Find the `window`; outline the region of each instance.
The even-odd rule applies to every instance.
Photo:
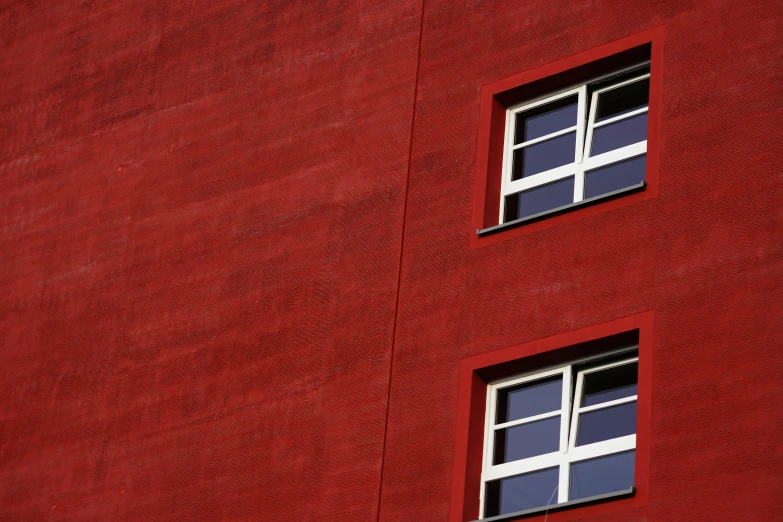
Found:
[[[641,313],[529,341],[521,344],[482,351],[460,361],[449,522],[470,522],[488,518],[494,522],[517,520],[533,516],[540,521],[557,511],[556,519],[562,522],[623,517],[617,514],[649,505],[650,465],[652,366],[654,311]],[[545,478],[550,468],[557,468],[557,482],[547,492],[541,505],[530,512],[517,512],[491,517],[492,510],[502,511],[501,484],[492,482],[541,471]],[[635,413],[619,420],[636,420],[630,439],[613,435],[605,441],[591,442],[596,415],[587,415],[628,402]],[[498,459],[507,461],[494,464],[495,431],[534,423],[537,417],[541,421],[556,417],[556,451],[552,451],[551,432],[548,440],[519,444],[514,437],[526,431],[520,427],[505,438],[505,431],[496,436],[504,447],[498,449]],[[633,481],[614,485],[582,478],[594,473],[611,476],[594,466],[603,463],[605,468],[613,469],[611,459],[600,459],[633,451]],[[515,483],[507,480],[506,498],[530,478],[522,476]],[[572,430],[581,425],[584,430],[581,437],[571,442]],[[593,496],[597,490],[586,491],[585,486],[600,486],[608,494]],[[496,488],[495,507],[486,508],[492,488]],[[542,423],[531,428],[545,434],[551,427]],[[608,372],[613,367],[621,368],[625,373]],[[624,469],[631,475],[627,456]],[[619,410],[611,410],[602,415],[611,415]],[[550,384],[560,379],[560,387]]]
[[[626,351],[609,356],[576,362],[547,370],[503,380],[488,385],[481,497],[481,518],[519,512],[628,490],[634,486],[636,438],[636,412],[638,373],[638,357],[635,352]]]
[[[499,224],[508,223],[612,195],[644,187],[647,144],[648,103],[650,82],[649,66],[647,64],[579,85],[559,93],[508,107],[506,117],[506,130],[501,188]]]
[[[660,138],[663,83],[664,28],[659,26],[645,31],[498,79],[481,87],[474,171],[473,209],[469,229],[471,250],[656,198],[659,190]]]

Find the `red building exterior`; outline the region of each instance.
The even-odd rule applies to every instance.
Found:
[[[4,2],[0,9],[0,486],[0,520],[86,520],[459,521],[477,518],[476,452],[482,430],[475,369],[517,361],[624,331],[639,332],[640,397],[635,497],[548,514],[548,521],[783,521],[783,213],[780,4],[773,1],[454,1],[292,2],[233,0],[153,2],[69,2]],[[476,180],[487,153],[482,131],[482,98],[488,86],[509,79],[543,77],[641,41],[653,41],[650,142],[656,189],[477,240],[476,209],[484,186]]]

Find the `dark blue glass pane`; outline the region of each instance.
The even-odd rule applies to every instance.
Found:
[[[647,134],[647,112],[598,128],[594,129],[593,141],[590,155],[594,156],[636,143],[646,140]]]
[[[557,492],[559,473],[559,468],[551,468],[543,470],[510,477],[487,483],[485,511],[484,516],[489,517],[545,506],[557,503]]]
[[[573,203],[574,178],[570,177],[555,182],[518,193],[506,197],[504,222],[529,216]]]
[[[596,118],[598,122],[628,113],[641,108],[647,106],[648,102],[649,84],[649,77],[647,79],[635,82],[622,87],[610,90],[605,92],[599,96]]]
[[[585,374],[584,379],[584,387],[582,407],[603,403],[637,394],[638,363],[633,363]]]
[[[562,383],[562,377],[558,376],[553,378],[535,381],[499,390],[497,400],[497,424],[528,417],[561,409]]]
[[[571,465],[570,486],[569,500],[575,500],[619,491],[627,489],[634,485],[635,450],[575,463]]]
[[[554,452],[559,450],[560,434],[560,415],[554,417],[495,431],[495,452],[493,460],[494,465]]]
[[[535,139],[577,125],[577,97],[573,96],[520,113],[516,114],[515,144]]]
[[[514,151],[512,180],[516,180],[543,172],[561,166],[575,162],[575,131],[523,148]]]
[[[638,184],[645,180],[646,155],[642,155],[631,159],[616,163],[597,169],[586,172],[585,185],[585,198],[595,197]]]
[[[577,446],[589,444],[633,434],[636,432],[636,401],[628,403],[579,414],[579,422],[577,440]]]

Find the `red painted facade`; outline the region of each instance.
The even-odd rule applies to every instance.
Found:
[[[153,2],[4,2],[0,11],[0,520],[109,520],[454,521],[471,517],[470,416],[470,365],[553,349],[625,328],[640,328],[645,399],[640,398],[640,443],[648,455],[637,460],[637,498],[549,515],[551,521],[770,521],[783,519],[783,384],[783,212],[780,8],[777,1],[467,1],[290,2],[233,0]],[[656,193],[476,244],[474,208],[483,88],[651,31],[662,33]]]

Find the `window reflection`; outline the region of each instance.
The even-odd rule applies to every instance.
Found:
[[[557,503],[556,490],[558,486],[559,468],[551,468],[525,474],[518,475],[487,483],[485,517],[496,516],[539,507]]]
[[[576,125],[578,112],[577,96],[570,96],[517,114],[515,125],[515,144],[523,143]]]
[[[590,156],[594,156],[647,140],[647,112],[606,125],[595,129],[593,139]]]
[[[576,132],[571,132],[566,134],[518,149],[514,151],[512,179],[516,180],[534,175],[555,168],[575,162]]]
[[[634,158],[589,171],[586,173],[585,182],[585,189],[584,198],[591,198],[636,185],[640,184],[645,180],[646,160],[646,155],[642,155]]]
[[[637,394],[638,363],[632,363],[584,374],[584,388],[582,402],[583,407],[590,406],[632,396]]]
[[[574,183],[574,177],[570,177],[552,183],[507,196],[505,200],[504,221],[506,222],[527,217],[573,203]]]
[[[628,435],[636,433],[636,401],[579,414],[579,423],[577,435],[577,446],[585,445]]]
[[[509,462],[548,453],[559,451],[560,429],[560,415],[555,417],[523,424],[504,429],[496,430],[495,435],[495,451],[493,463],[498,464]]]
[[[634,82],[622,87],[609,90],[601,94],[598,99],[598,105],[596,115],[596,121],[600,122],[615,117],[623,115],[647,106],[650,81],[648,77],[646,79]]]
[[[620,491],[632,487],[634,483],[635,450],[574,463],[571,467],[570,488],[569,500],[575,500]]]
[[[520,385],[502,389],[498,391],[497,418],[497,424],[533,416],[558,410],[561,408],[562,385],[562,377],[558,376],[553,378],[538,380]]]

